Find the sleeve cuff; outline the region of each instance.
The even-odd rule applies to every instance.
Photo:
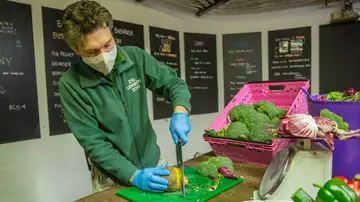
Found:
[[[134,166],[129,164],[128,166],[129,167],[121,170],[123,171],[118,171],[122,173],[118,173],[118,174],[117,178],[121,180],[124,183],[130,185],[130,180],[134,173],[136,172],[137,168]]]
[[[191,105],[189,101],[183,100],[177,100],[173,102],[172,105],[174,109],[176,106],[181,106],[183,107],[187,110],[189,115],[191,114]]]

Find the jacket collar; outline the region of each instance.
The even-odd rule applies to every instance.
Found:
[[[79,57],[78,60],[78,65],[77,66],[80,77],[80,84],[82,88],[85,88],[94,87],[101,84],[105,83],[109,83],[108,78],[107,80],[108,77],[98,72],[91,67],[84,63],[81,57]],[[113,69],[111,73],[109,74],[119,74],[130,68],[134,63],[130,58],[123,48],[116,44],[117,50],[117,54],[115,64]]]

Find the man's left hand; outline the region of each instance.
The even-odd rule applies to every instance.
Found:
[[[187,136],[191,129],[191,127],[188,113],[181,111],[177,111],[175,110],[172,116],[170,124],[170,131],[175,144],[177,144],[180,138],[183,146],[187,143]]]

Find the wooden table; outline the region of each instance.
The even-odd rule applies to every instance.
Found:
[[[244,182],[229,190],[209,200],[209,202],[234,201],[238,202],[242,202],[247,200],[251,200],[254,191],[258,189],[260,184],[261,180],[266,168],[264,167],[257,166],[244,163],[234,163],[235,173],[238,176],[244,176]],[[116,195],[116,192],[126,187],[118,186],[119,187],[110,188],[101,192],[96,193],[85,197],[78,200],[75,202],[127,202],[128,200],[122,198]],[[184,161],[184,166],[192,166],[197,167],[200,162],[205,161],[210,157],[215,155],[211,152],[185,162]]]

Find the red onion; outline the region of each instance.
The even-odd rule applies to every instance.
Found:
[[[353,96],[357,93],[356,92],[354,88],[349,88],[347,89],[343,92],[343,96]]]
[[[236,179],[238,178],[227,168],[225,167],[220,167],[218,170],[225,178]]]

